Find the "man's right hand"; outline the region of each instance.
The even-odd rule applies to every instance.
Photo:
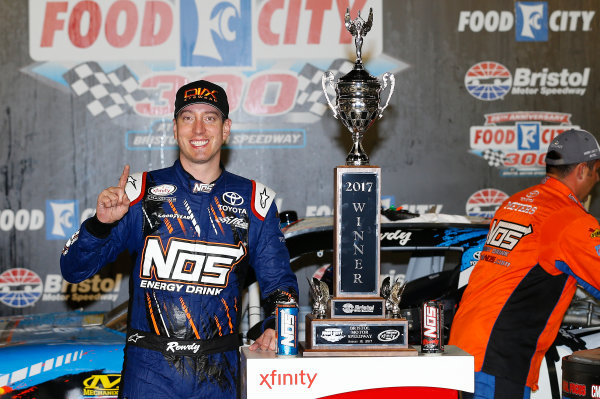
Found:
[[[96,211],[96,217],[100,222],[109,224],[120,220],[129,210],[130,201],[125,192],[125,187],[128,179],[130,167],[129,165],[125,165],[123,172],[119,180],[118,186],[114,187],[110,187],[102,191],[98,197]]]

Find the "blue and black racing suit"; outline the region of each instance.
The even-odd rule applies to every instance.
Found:
[[[128,330],[120,398],[235,398],[238,378],[239,335],[238,330],[241,313],[240,293],[250,264],[254,270],[267,307],[274,308],[275,302],[297,296],[297,282],[289,264],[289,258],[274,202],[274,192],[261,184],[224,171],[214,183],[206,184],[196,180],[176,161],[172,167],[129,176],[126,191],[131,202],[128,213],[119,221],[111,225],[103,224],[93,217],[85,221],[78,232],[67,243],[61,257],[61,272],[67,281],[75,283],[91,277],[126,249],[135,257],[131,278]]]

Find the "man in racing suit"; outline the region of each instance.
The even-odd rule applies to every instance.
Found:
[[[236,398],[240,340],[238,332],[241,313],[240,294],[249,265],[253,268],[263,295],[268,316],[272,314],[277,301],[297,300],[297,282],[289,264],[289,258],[274,202],[275,192],[260,183],[226,172],[220,164],[221,145],[229,137],[231,123],[226,94],[220,86],[203,80],[182,86],[177,92],[173,128],[179,147],[179,158],[171,168],[129,175],[129,166],[124,167],[118,186],[107,188],[98,197],[96,215],[84,222],[79,231],[67,243],[61,257],[61,272],[67,281],[76,283],[91,277],[126,249],[135,257],[131,280],[127,339],[120,394],[121,398]],[[271,316],[263,324],[263,332],[250,349],[274,349],[276,338]]]
[[[506,399],[529,398],[531,390],[536,390],[540,366],[546,352],[556,337],[564,315],[573,297],[578,284],[596,297],[600,297],[600,227],[597,220],[587,212],[582,203],[599,180],[600,152],[597,141],[590,133],[578,130],[571,130],[560,134],[551,142],[546,157],[547,175],[541,183],[517,193],[506,200],[495,213],[480,259],[474,268],[452,324],[449,343],[458,346],[475,357],[475,398]]]

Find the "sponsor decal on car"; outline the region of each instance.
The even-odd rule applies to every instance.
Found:
[[[106,398],[113,397],[117,397],[119,390],[119,385],[121,381],[121,374],[95,374],[83,381],[83,397],[101,397]]]

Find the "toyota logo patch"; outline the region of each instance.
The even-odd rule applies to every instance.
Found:
[[[234,192],[225,192],[222,197],[224,202],[232,206],[238,206],[242,205],[244,201],[243,199],[238,193]]]

